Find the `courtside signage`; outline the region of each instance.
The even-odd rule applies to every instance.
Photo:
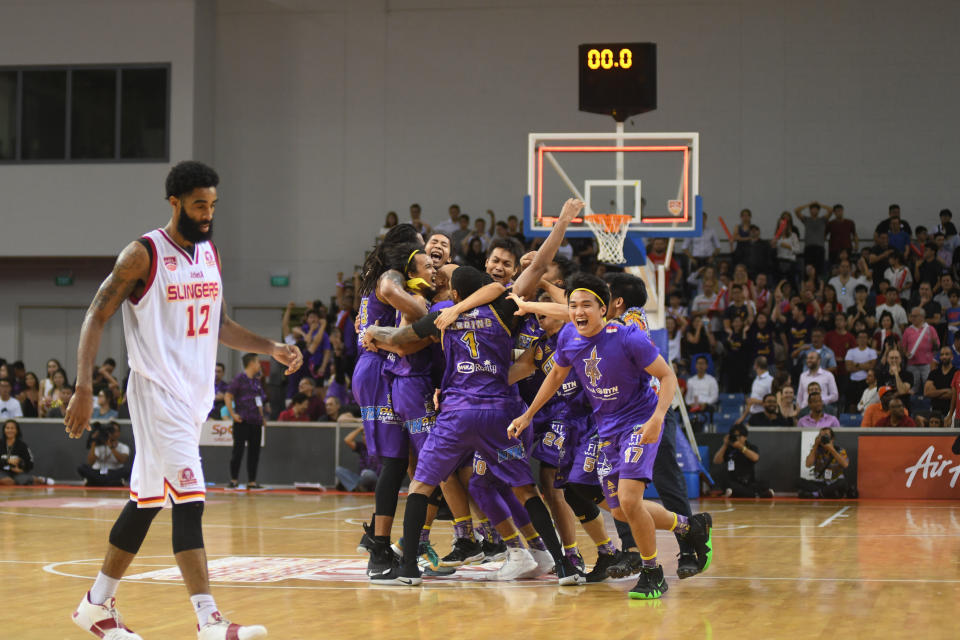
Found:
[[[861,497],[868,498],[945,499],[960,499],[960,457],[950,452],[954,437],[872,436],[859,436],[858,441],[858,487]]]

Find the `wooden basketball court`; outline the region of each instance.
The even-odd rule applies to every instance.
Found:
[[[428,581],[420,588],[372,587],[364,577],[365,558],[356,552],[360,521],[370,517],[372,496],[279,493],[241,494],[214,491],[207,498],[205,534],[216,598],[223,613],[238,622],[267,625],[271,638],[297,639],[492,638],[882,638],[886,637],[955,638],[960,634],[960,502],[830,501],[704,501],[693,508],[713,512],[715,560],[708,573],[680,582],[675,576],[676,543],[669,533],[658,537],[670,589],[661,601],[629,601],[630,580],[579,587],[560,587],[548,579],[506,583],[483,582],[490,565],[465,569],[458,578]],[[4,569],[2,638],[57,640],[90,637],[72,624],[69,616],[97,573],[111,524],[125,501],[124,492],[57,488],[18,488],[0,491],[0,560]],[[147,640],[195,639],[195,619],[171,555],[169,509],[159,516],[117,596],[126,623]],[[443,521],[434,527],[433,539],[441,554],[448,551],[453,527]],[[585,536],[580,543],[589,565],[596,555]]]

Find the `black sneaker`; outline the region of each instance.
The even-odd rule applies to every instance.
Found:
[[[357,547],[356,551],[359,553],[372,553],[374,544],[372,527],[366,523],[362,523],[363,530],[363,534]]]
[[[680,579],[684,579],[695,576],[700,572],[696,553],[690,551],[678,553],[678,561],[677,574]]]
[[[607,577],[617,579],[628,577],[637,574],[642,566],[642,560],[640,552],[623,551],[620,555],[618,561],[607,569]]]
[[[504,542],[494,543],[484,539],[481,545],[484,555],[482,563],[489,563],[502,561],[506,559],[507,553],[507,547]]]
[[[614,554],[599,554],[596,563],[591,571],[586,574],[586,583],[598,583],[608,579],[608,569],[621,560],[622,554],[618,549]]]
[[[369,561],[368,560],[367,574],[373,581],[389,573],[398,564],[398,560],[391,549],[389,542],[382,540],[374,539]]]
[[[561,562],[555,565],[555,570],[558,580],[559,586],[576,586],[586,584],[586,576],[580,569],[576,567],[569,557],[564,556]]]
[[[705,572],[709,567],[712,561],[712,516],[708,513],[701,513],[689,517],[690,530],[685,539],[687,543],[693,546],[697,556],[697,564],[700,573]]]
[[[635,586],[629,592],[630,599],[640,599],[644,600],[655,599],[659,599],[668,590],[668,586],[665,580],[662,566],[658,565],[652,568],[644,567],[641,568],[640,576]]]
[[[421,572],[415,563],[411,565],[406,565],[392,566],[389,571],[377,576],[371,576],[372,583],[376,584],[392,586],[416,586],[422,583]]]
[[[440,566],[447,567],[456,567],[481,561],[484,557],[484,553],[481,543],[471,539],[463,538],[457,538],[454,542],[452,551],[446,556],[441,559]]]

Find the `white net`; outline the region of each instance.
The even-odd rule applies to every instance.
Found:
[[[598,249],[597,260],[602,263],[619,265],[626,262],[623,251],[624,242],[629,228],[628,222],[632,217],[625,215],[608,214],[604,215],[591,215],[585,216],[586,223],[597,239]]]

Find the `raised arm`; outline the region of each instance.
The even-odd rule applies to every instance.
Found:
[[[85,316],[81,329],[77,357],[77,375],[75,392],[66,410],[64,420],[65,430],[71,438],[79,438],[84,430],[90,430],[89,423],[93,408],[92,374],[104,327],[126,298],[142,287],[149,277],[150,269],[150,257],[146,248],[139,241],[133,241],[121,252],[110,275],[103,281]]]
[[[569,321],[570,313],[566,304],[559,304],[555,302],[526,302],[516,295],[511,293],[508,297],[517,304],[518,308],[516,315],[523,315],[532,314],[543,315],[563,321]]]
[[[435,323],[438,329],[443,330],[455,321],[457,317],[461,314],[483,305],[492,303],[504,293],[505,289],[501,283],[494,282],[485,285],[471,294],[465,299],[453,305],[442,310]]]
[[[413,321],[423,317],[426,313],[426,309],[416,296],[406,291],[403,276],[395,270],[389,270],[380,277],[377,286],[377,292],[378,296]]]
[[[563,288],[545,280],[541,279],[539,284],[539,288],[543,289],[549,296],[553,302],[564,305],[567,305],[565,292]]]
[[[584,203],[577,199],[568,199],[564,204],[558,220],[545,241],[538,250],[530,266],[521,273],[514,284],[513,291],[518,295],[525,298],[533,295],[539,282],[554,258],[569,224],[573,219],[584,208]]]

